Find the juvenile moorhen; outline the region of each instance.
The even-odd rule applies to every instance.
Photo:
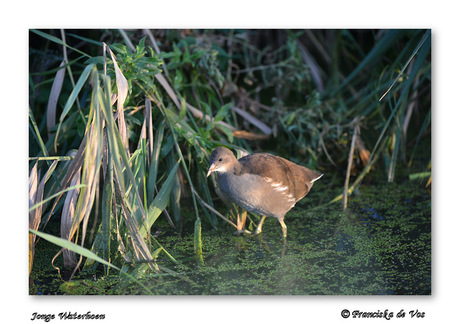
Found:
[[[307,195],[316,180],[320,179],[323,175],[289,161],[283,158],[266,153],[256,153],[245,156],[237,160],[232,152],[224,147],[218,147],[212,152],[207,177],[217,171],[217,179],[220,190],[225,199],[232,202],[248,211],[253,212],[262,217],[254,233],[257,234],[261,232],[263,223],[267,216],[277,218],[282,228],[283,237],[287,237],[287,228],[284,222],[285,215],[298,201]]]

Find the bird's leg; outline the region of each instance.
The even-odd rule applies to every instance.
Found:
[[[237,230],[234,234],[234,235],[249,234],[250,234],[250,232],[244,228],[246,222],[247,212],[248,211],[244,210],[240,213],[241,212],[237,211]]]
[[[237,228],[238,230],[242,230],[245,226],[247,214],[247,212],[248,211],[240,209],[240,211],[243,210],[241,211],[243,212],[238,212],[237,221]]]
[[[282,228],[283,236],[283,238],[286,238],[287,236],[287,227],[284,222],[284,220],[280,219],[279,222]]]
[[[254,232],[255,235],[261,233],[262,231],[262,226],[265,220],[266,216],[261,216],[261,218],[257,227],[255,231]]]

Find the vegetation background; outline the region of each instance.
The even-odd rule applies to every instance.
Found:
[[[365,178],[368,184],[383,179],[391,183],[397,178],[427,178],[426,187],[430,186],[431,84],[431,31],[404,29],[376,30],[178,30],[34,30],[30,30],[29,190],[29,265],[32,272],[36,240],[43,238],[62,247],[51,263],[69,281],[80,268],[88,269],[100,263],[104,265],[104,274],[109,275],[110,267],[133,278],[147,271],[179,274],[156,261],[160,255],[179,263],[160,241],[168,226],[180,237],[192,230],[194,234],[194,252],[198,264],[203,264],[202,227],[216,230],[227,223],[239,229],[245,226],[237,217],[227,218],[218,212],[205,176],[211,151],[218,145],[227,145],[241,152],[268,151],[327,174],[327,192],[338,192],[328,203],[342,202],[343,210],[347,209],[349,196]],[[45,227],[52,221],[60,224],[60,238],[49,234]],[[55,265],[55,260],[62,253],[63,265]]]

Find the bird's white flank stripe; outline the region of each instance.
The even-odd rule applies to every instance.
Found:
[[[288,187],[286,186],[282,186],[282,183],[274,183],[272,184],[271,184],[275,191],[284,191],[288,189]]]

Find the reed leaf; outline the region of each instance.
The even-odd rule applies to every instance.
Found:
[[[29,179],[29,207],[35,204],[36,200],[39,199],[41,200],[41,197],[37,197],[39,178],[37,164],[35,162],[34,166],[30,172]],[[41,210],[36,210],[30,211],[29,209],[29,228],[37,230],[40,223],[41,217]],[[35,252],[35,237],[33,234],[29,234],[29,276],[32,269],[34,256]]]
[[[179,160],[171,170],[169,174],[162,187],[151,204],[150,204],[149,208],[147,212],[147,222],[142,226],[140,231],[143,238],[147,234],[151,227],[164,209],[165,209],[168,203],[170,193],[173,185],[177,170],[180,161]]]
[[[159,169],[159,159],[164,133],[165,124],[161,123],[156,131],[155,138],[149,171],[148,183],[147,188],[148,202],[149,206],[153,200],[155,196],[155,189],[158,171]]]
[[[81,246],[62,238],[57,237],[49,234],[34,230],[30,229],[29,228],[29,232],[42,238],[50,242],[63,248],[67,249],[83,256],[94,260],[105,265],[113,268],[121,272],[121,269],[114,265],[99,257],[93,253],[89,250]]]
[[[394,174],[396,167],[396,162],[397,156],[401,142],[402,127],[404,115],[407,108],[407,106],[409,91],[413,84],[413,81],[416,80],[418,74],[425,62],[426,58],[430,52],[431,46],[431,33],[426,32],[420,44],[406,63],[406,66],[416,53],[418,53],[408,77],[403,86],[400,94],[398,94],[398,99],[392,111],[392,116],[397,116],[400,118],[395,118],[396,122],[396,127],[394,140],[394,144],[388,177],[388,181],[391,182],[394,180]],[[398,115],[395,113],[398,112]]]
[[[126,276],[130,280],[134,282],[144,289],[148,294],[153,295],[154,293],[147,287],[135,278],[127,273],[122,271],[123,270],[93,253],[89,250],[83,247],[76,244],[55,236],[45,233],[29,229],[29,232],[46,240],[51,243],[57,245],[81,255],[82,256],[88,258],[119,271],[122,276]]]
[[[348,193],[349,181],[351,172],[351,168],[354,154],[355,150],[356,141],[359,134],[359,122],[357,118],[355,118],[353,122],[354,124],[354,130],[351,144],[349,154],[347,172],[345,180],[342,198],[342,203],[344,212],[347,209],[348,205]]]
[[[55,161],[53,160],[60,161],[67,161],[72,160],[72,157],[68,156],[51,156],[47,157],[29,157],[29,161]]]
[[[409,64],[412,60],[415,55],[417,54],[421,47],[425,42],[425,41],[429,39],[431,34],[431,30],[427,30],[423,36],[421,40],[412,54],[403,67],[388,89],[381,97],[379,100],[380,101],[382,100],[393,87],[398,80],[402,75]]]
[[[129,147],[127,130],[126,123],[124,116],[124,103],[127,97],[128,93],[128,83],[125,77],[119,67],[116,60],[115,56],[107,45],[107,50],[111,56],[115,71],[117,88],[118,92],[117,106],[118,116],[118,126],[123,145],[126,151],[129,155]]]
[[[76,52],[81,54],[86,57],[90,58],[90,56],[76,48],[70,46],[64,42],[60,39],[56,37],[43,32],[35,29],[31,29],[32,32],[42,37],[58,44],[66,47]]]
[[[381,58],[386,51],[400,38],[404,35],[406,31],[398,29],[388,30],[382,38],[364,58],[363,58],[359,64],[348,76],[340,85],[340,86],[331,93],[330,96],[334,96],[338,92],[340,91],[346,86],[355,78],[356,78],[363,69]]]
[[[154,263],[150,263],[153,259],[148,247],[144,240],[145,236],[145,232],[141,232],[143,228],[140,224],[139,220],[147,219],[145,210],[141,199],[139,193],[136,180],[121,139],[120,134],[116,126],[111,112],[110,99],[111,97],[110,88],[105,86],[104,93],[100,93],[99,98],[107,127],[108,150],[113,164],[113,171],[115,190],[118,196],[117,200],[120,204],[122,208],[122,217],[128,229],[130,237],[133,243],[132,248],[136,261],[144,260],[149,262],[150,269],[158,270],[158,266]],[[108,77],[103,76],[102,79],[106,85],[110,82]],[[128,192],[130,186],[136,189]]]
[[[123,210],[122,214],[124,221],[127,226],[132,242],[132,250],[134,254],[136,262],[144,261],[148,261],[148,264],[151,269],[158,270],[158,266],[153,262],[153,258],[151,254],[149,249],[144,240],[144,236],[142,232],[142,228],[136,220],[136,218],[129,209],[127,204],[129,202],[124,195],[119,180],[115,172],[114,177],[116,186],[115,186],[118,193],[119,200]]]
[[[97,71],[95,65],[91,64],[86,66],[81,75],[70,95],[64,107],[60,117],[58,127],[55,138],[54,143],[54,148],[57,152],[57,144],[59,136],[60,131],[64,120],[67,115],[72,107],[74,103],[78,98],[78,96],[85,83],[91,72]]]
[[[64,64],[65,66],[65,61],[61,61],[60,68],[57,72],[52,85],[47,108],[47,123],[48,135],[52,132],[56,122],[56,111],[58,99],[61,92],[62,86],[64,81],[65,73]]]
[[[68,240],[70,239],[70,234],[72,226],[74,222],[75,210],[76,202],[78,198],[79,193],[79,189],[75,189],[67,193],[63,208],[61,215],[61,238]],[[76,256],[74,252],[64,248],[63,254],[64,262],[64,267],[69,268],[74,268],[77,263]],[[73,187],[80,184],[80,173],[76,173],[70,184],[72,188]],[[72,152],[70,156],[75,156],[76,152]]]
[[[66,192],[76,189],[80,189],[87,186],[84,184],[79,184],[81,185],[77,185],[66,188],[50,196],[45,199],[38,202],[33,205],[34,206],[29,207],[29,212],[34,210],[49,202],[55,198],[60,196],[64,194]]]
[[[92,98],[90,115],[91,125],[88,131],[87,144],[84,161],[82,168],[81,182],[88,185],[81,190],[76,206],[75,213],[79,217],[74,219],[72,226],[69,233],[69,240],[72,240],[81,223],[81,246],[84,244],[89,217],[93,207],[96,193],[99,189],[99,174],[101,167],[103,143],[102,142],[102,120],[100,114],[101,109],[99,105],[98,95],[100,91],[97,70],[93,75],[93,84],[94,88]],[[82,260],[81,257],[75,268],[74,273]]]
[[[111,155],[108,155],[108,168],[106,173],[104,186],[103,190],[102,205],[101,237],[102,250],[102,254],[106,259],[110,260],[111,256],[111,243],[112,241],[111,234],[113,230],[114,215],[113,214],[114,199],[113,168],[113,164],[111,160]],[[110,268],[106,267],[106,273],[108,274]],[[112,258],[115,259],[115,256]]]
[[[36,162],[30,172],[29,179],[29,228],[33,230],[37,230],[41,222],[43,210],[44,210],[43,205],[53,198],[52,196],[44,200],[43,199],[44,190],[45,184],[49,177],[54,171],[58,161],[54,161],[48,169],[41,180],[38,170],[38,162]],[[35,247],[36,237],[33,233],[29,235],[29,275],[32,269],[35,252]]]
[[[177,169],[177,171],[173,179],[172,188],[171,186],[169,201],[169,213],[173,215],[176,224],[180,224],[181,219],[180,212],[180,207],[181,187],[179,179],[181,169]],[[166,159],[167,165],[167,170],[171,170],[175,167],[176,161],[175,163],[175,158],[173,152],[169,153]]]
[[[113,164],[111,160],[111,155],[107,155],[104,159],[108,159],[106,172],[104,172],[104,181],[102,190],[102,206],[101,211],[102,215],[101,223],[92,246],[91,251],[106,260],[116,260],[116,250],[111,252],[112,242],[113,240],[116,244],[116,238],[112,238],[112,233],[116,233],[117,225],[115,222],[116,215],[114,209],[115,203],[114,199],[113,168]],[[94,259],[87,259],[85,262],[85,268],[88,268],[94,265]],[[106,275],[109,275],[109,267],[104,266]],[[119,234],[119,232],[115,234]]]
[[[40,148],[43,155],[45,157],[49,156],[48,151],[44,143],[41,135],[37,125],[31,109],[29,107],[29,118],[30,122],[32,125],[33,133],[36,138],[38,143],[39,143]]]
[[[202,248],[201,227],[201,222],[200,218],[197,218],[195,222],[194,231],[194,244],[195,254],[197,258],[198,262],[199,265],[204,266],[203,253]]]
[[[192,190],[193,191],[194,186],[189,172],[187,167],[185,163],[185,160],[178,142],[175,131],[171,132],[171,133],[175,148],[180,160],[182,165],[182,169],[187,179]],[[160,110],[165,118],[168,125],[171,129],[178,131],[183,127],[190,127],[186,124],[185,124],[183,120],[178,124],[173,125],[172,120],[176,121],[177,119],[175,114],[169,110],[165,110],[160,104],[159,106]],[[195,195],[192,195],[192,200],[194,207],[196,218],[199,219],[199,215],[198,208]],[[189,135],[191,132],[193,135],[193,130],[190,129],[190,131],[186,130],[181,132],[182,135]],[[194,144],[196,139],[190,138],[190,143]]]
[[[411,180],[422,179],[426,178],[431,177],[431,172],[420,172],[418,173],[414,173],[409,175],[409,179]]]
[[[113,158],[112,160],[114,164],[114,172],[117,176],[117,178],[124,198],[127,193],[130,184],[136,185],[136,181],[127,156],[128,152],[126,151],[119,132],[115,124],[111,111],[110,101],[111,93],[107,86],[104,86],[105,91],[104,95],[100,95],[99,98],[103,107],[104,116],[107,126],[107,135],[109,151]],[[137,219],[145,219],[146,215],[145,210],[142,206],[143,204],[138,190],[129,191],[133,197],[127,202],[129,207],[135,209],[133,210],[137,215]],[[104,77],[104,81],[108,86],[109,78]],[[124,182],[126,177],[126,179],[129,183]]]
[[[153,154],[154,146],[154,142],[155,138],[153,136],[153,132],[152,111],[152,107],[150,99],[146,98],[145,103],[145,122],[147,127],[149,148],[148,161],[149,161],[148,165],[150,165]]]

